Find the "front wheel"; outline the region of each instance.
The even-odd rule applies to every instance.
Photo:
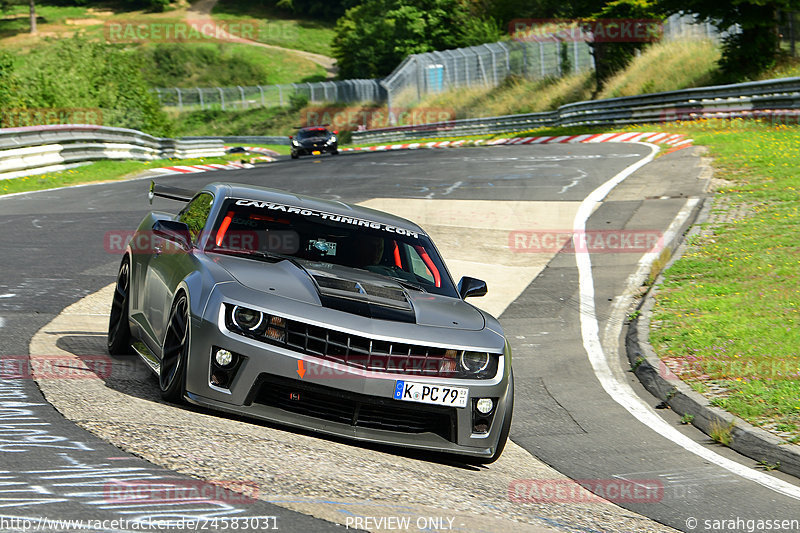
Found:
[[[167,333],[165,338],[159,372],[159,382],[162,398],[168,402],[179,403],[183,400],[185,385],[186,366],[190,344],[190,324],[188,299],[184,293],[180,294],[173,304],[168,324]]]
[[[130,353],[131,334],[129,320],[130,269],[130,262],[128,257],[126,256],[121,263],[118,275],[110,313],[107,342],[107,346],[109,354],[114,355],[124,355]]]

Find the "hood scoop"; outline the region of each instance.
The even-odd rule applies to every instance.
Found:
[[[356,298],[361,294],[363,297],[381,300],[384,304],[388,304],[387,300],[392,302],[391,305],[395,305],[402,308],[410,308],[410,304],[403,290],[398,288],[370,283],[326,276],[314,275],[314,279],[322,292],[341,293],[347,293],[339,296],[344,296],[351,295]]]
[[[371,318],[416,323],[416,318],[413,307],[402,288],[389,283],[385,283],[350,279],[335,276],[312,273],[312,277],[317,285],[320,295],[320,299],[323,306]]]

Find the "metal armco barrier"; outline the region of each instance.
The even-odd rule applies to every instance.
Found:
[[[248,136],[202,136],[182,137],[181,140],[186,141],[206,141],[212,139],[219,139],[226,143],[237,143],[260,144],[283,145],[289,145],[290,143],[288,136],[263,136],[252,135]]]
[[[150,160],[176,158],[211,157],[221,156],[225,153],[223,140],[216,138],[208,138],[200,140],[188,140],[159,138],[134,130],[93,125],[50,125],[0,129],[0,179],[5,179],[60,170],[88,162],[106,159],[121,159]]]
[[[353,141],[358,143],[391,142],[441,136],[463,136],[500,133],[517,132],[546,127],[609,125],[662,122],[717,116],[721,117],[744,116],[780,110],[800,110],[800,78],[796,77],[738,84],[697,88],[652,94],[573,103],[562,106],[550,112],[467,119],[353,132]]]

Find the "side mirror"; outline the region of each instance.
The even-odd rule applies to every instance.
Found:
[[[462,299],[469,297],[478,297],[486,295],[489,290],[485,281],[465,276],[461,278],[458,284],[458,291]]]
[[[289,138],[290,141],[291,139],[292,141],[293,137],[291,134],[288,138]]]
[[[153,226],[153,233],[165,239],[175,242],[180,245],[185,249],[191,248],[191,239],[188,225],[182,222],[169,220],[157,220]]]

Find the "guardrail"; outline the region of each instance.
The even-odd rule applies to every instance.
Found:
[[[226,143],[255,144],[288,145],[290,144],[288,136],[192,136],[188,137],[182,137],[181,140],[188,141],[205,141],[213,139],[219,139]]]
[[[0,179],[5,179],[66,169],[89,162],[106,159],[122,159],[147,160],[222,156],[225,152],[223,142],[220,138],[186,139],[159,138],[134,130],[93,125],[50,125],[0,129]]]
[[[443,122],[353,132],[353,141],[360,143],[401,141],[442,136],[462,136],[516,132],[545,127],[608,125],[618,125],[634,123],[665,122],[715,116],[732,116],[779,110],[800,110],[800,77],[788,78],[691,89],[567,104],[549,112],[466,119]]]

